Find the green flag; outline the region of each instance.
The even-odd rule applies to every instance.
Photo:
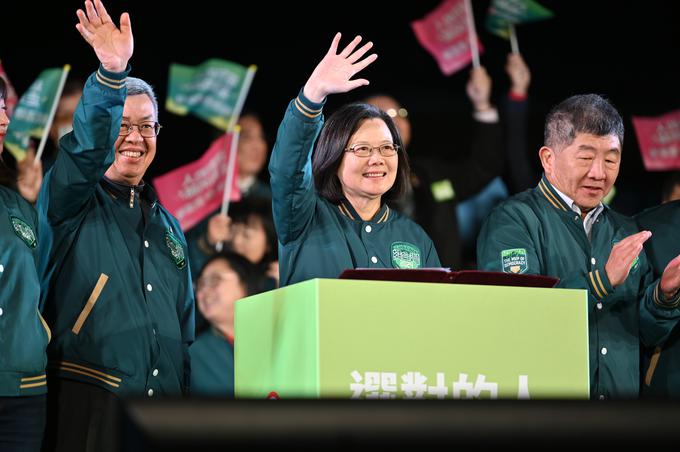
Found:
[[[509,39],[508,26],[509,23],[516,24],[532,22],[547,19],[553,17],[554,13],[533,0],[492,0],[486,19],[486,28],[490,32],[506,39]]]
[[[12,116],[5,141],[5,146],[17,161],[23,160],[29,145],[30,138],[45,139],[47,130],[51,125],[52,116],[62,89],[65,77],[71,67],[67,65],[63,68],[45,69],[21,97]]]
[[[257,66],[246,67],[229,61],[218,59],[211,59],[196,67],[177,64],[171,64],[169,75],[169,84],[166,109],[179,115],[193,114],[222,130],[226,130],[235,124],[241,109]]]

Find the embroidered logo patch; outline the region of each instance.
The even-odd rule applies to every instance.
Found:
[[[391,246],[391,263],[393,268],[408,269],[415,269],[421,267],[421,256],[419,248],[412,244],[407,242],[394,242]]]
[[[519,274],[527,272],[528,265],[526,249],[520,248],[510,249],[501,251],[502,272]]]
[[[183,269],[186,265],[186,259],[184,251],[182,245],[179,241],[172,233],[171,229],[168,229],[165,234],[165,239],[166,245],[169,249],[171,258],[175,264],[178,269]]]
[[[22,239],[26,244],[30,248],[35,248],[37,245],[37,240],[34,232],[30,225],[21,219],[15,216],[11,216],[10,219],[14,230],[18,237]]]

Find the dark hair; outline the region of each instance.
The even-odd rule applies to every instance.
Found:
[[[343,106],[331,115],[320,133],[312,159],[312,168],[316,189],[320,196],[335,204],[339,204],[344,197],[342,186],[337,174],[341,162],[350,139],[366,119],[379,119],[384,121],[391,133],[393,142],[399,147],[398,155],[398,167],[396,179],[393,185],[382,197],[383,202],[400,200],[407,191],[410,178],[410,168],[408,160],[399,132],[392,119],[386,113],[374,106],[363,103],[354,103]]]
[[[278,242],[272,215],[271,200],[263,198],[249,198],[237,203],[234,203],[230,209],[229,215],[232,220],[232,224],[243,224],[248,225],[254,220],[260,221],[265,232],[266,237],[267,249],[262,259],[258,264],[266,267],[270,263],[278,260]]]
[[[246,296],[253,295],[262,292],[262,283],[260,274],[256,266],[249,261],[244,257],[236,253],[228,251],[224,251],[213,255],[205,262],[198,275],[197,280],[201,277],[208,265],[218,260],[224,260],[237,275],[241,284],[246,292]]]
[[[670,197],[676,186],[680,186],[680,171],[676,171],[669,174],[664,181],[662,188],[662,192],[661,193],[663,202],[667,201]]]
[[[8,90],[7,85],[4,79],[4,77],[0,76],[0,99],[5,100],[6,100],[7,92]]]
[[[606,99],[596,94],[585,94],[572,96],[553,107],[547,116],[544,131],[544,145],[560,150],[570,145],[578,133],[586,133],[598,136],[617,135],[621,146],[623,146],[624,132],[624,127],[622,119],[615,107]]]

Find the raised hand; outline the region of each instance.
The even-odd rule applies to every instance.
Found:
[[[669,262],[662,275],[660,283],[660,288],[667,299],[672,298],[680,289],[680,255]]]
[[[310,101],[319,103],[329,94],[347,92],[361,86],[368,85],[369,81],[365,79],[350,80],[352,77],[377,59],[377,54],[372,54],[360,61],[359,61],[373,46],[372,42],[368,42],[355,51],[356,46],[361,42],[361,36],[356,36],[341,52],[337,53],[341,34],[337,32],[327,53],[315,69],[305,85],[303,93]]]
[[[42,183],[43,177],[43,169],[41,160],[35,160],[35,148],[30,144],[25,158],[17,163],[17,170],[18,174],[17,181],[17,188],[22,197],[31,203],[36,203]]]
[[[510,53],[508,57],[505,69],[511,81],[511,92],[516,95],[521,96],[526,96],[531,80],[531,74],[529,69],[520,54]]]
[[[490,101],[492,82],[490,77],[484,67],[480,66],[472,69],[469,80],[466,87],[467,94],[476,111],[484,111],[492,108]]]
[[[86,13],[79,9],[76,13],[80,22],[75,26],[85,40],[92,46],[100,62],[105,69],[112,72],[120,72],[124,71],[133,52],[133,39],[130,20],[128,13],[123,13],[120,18],[120,29],[116,27],[101,1],[102,0],[94,0],[94,5],[91,0],[85,0]]]
[[[231,220],[227,215],[221,214],[215,214],[208,222],[206,238],[209,245],[214,246],[220,242],[227,242],[231,240],[230,225],[231,227]]]
[[[643,231],[629,236],[614,245],[611,252],[605,267],[606,274],[612,286],[616,287],[624,282],[628,276],[632,265],[635,259],[642,251],[644,242],[652,236],[651,232],[647,231]]]

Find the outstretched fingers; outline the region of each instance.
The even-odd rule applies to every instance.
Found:
[[[353,52],[357,45],[361,42],[362,38],[360,35],[357,35],[342,51],[339,55],[343,57],[344,58],[348,58],[352,52]]]
[[[350,63],[354,63],[364,56],[368,50],[369,50],[373,47],[373,43],[369,41],[369,42],[365,44],[359,49],[355,52],[350,55],[347,59]]]
[[[356,74],[357,73],[364,69],[378,58],[378,54],[371,54],[371,55],[367,57],[361,61],[357,63],[352,65],[353,72]]]

